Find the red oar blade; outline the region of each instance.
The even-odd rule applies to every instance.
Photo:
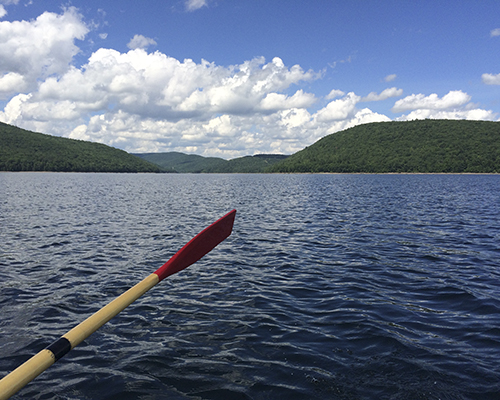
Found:
[[[235,218],[236,210],[233,210],[202,231],[192,239],[183,247],[168,261],[164,265],[154,272],[158,276],[160,281],[173,274],[178,272],[196,262],[208,253],[231,234]]]

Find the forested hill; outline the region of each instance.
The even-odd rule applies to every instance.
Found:
[[[57,137],[28,131],[0,122],[0,171],[42,171],[65,172],[162,172],[162,168],[121,150],[102,144]]]
[[[205,157],[198,155],[190,154],[186,154],[178,152],[162,152],[160,153],[141,153],[133,154],[143,159],[158,165],[167,171],[183,173],[195,173],[206,172],[205,170],[214,166],[228,162],[222,158],[210,157]]]
[[[327,136],[303,150],[290,156],[278,155],[257,155],[228,160],[176,153],[132,154],[101,144],[69,139],[31,132],[0,122],[0,171],[53,171],[76,172],[245,172],[305,172],[384,173],[395,172],[450,173],[500,173],[500,122],[452,120],[417,120],[417,121],[372,123],[361,125]]]
[[[271,166],[289,157],[288,155],[276,154],[260,154],[252,156],[246,156],[233,159],[226,161],[224,164],[212,167],[207,169],[206,172],[210,173],[214,172],[223,173],[259,173],[266,172],[269,168]]]
[[[374,173],[407,172],[436,173],[500,173],[500,122],[453,120],[416,120],[416,121],[371,123],[354,127],[325,137],[305,149],[294,154],[285,160],[272,166],[267,172],[324,172],[353,173],[357,172]]]
[[[260,173],[264,172],[272,165],[287,158],[287,155],[273,154],[263,154],[241,157],[229,160],[215,157],[205,157],[197,155],[192,155],[176,152],[167,152],[165,153],[150,153],[134,154],[140,157],[156,164],[168,171],[184,173]]]

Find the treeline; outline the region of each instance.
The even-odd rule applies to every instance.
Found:
[[[230,160],[225,160],[221,158],[211,157],[205,157],[197,155],[190,155],[177,152],[169,152],[165,153],[155,153],[135,154],[146,160],[156,164],[169,171],[173,171],[181,173],[259,173],[266,172],[269,167],[289,157],[285,155],[267,154],[262,154],[237,158]]]
[[[435,173],[500,173],[500,122],[453,120],[419,120],[415,121],[371,123],[354,127],[325,137],[312,145],[269,168],[267,172],[314,173]]]
[[[211,173],[261,173],[265,172],[273,165],[287,158],[289,156],[276,154],[260,154],[258,155],[241,157],[227,161],[224,163],[206,170],[206,172]]]
[[[205,157],[197,155],[180,153],[181,152],[166,152],[162,153],[136,153],[135,155],[147,161],[155,164],[167,171],[182,173],[202,173],[207,171],[207,169],[226,163],[227,161],[221,158],[213,157]]]
[[[0,171],[113,172],[179,172],[202,173],[251,173],[274,172],[297,173],[460,173],[500,173],[500,122],[452,120],[419,120],[415,121],[371,123],[354,127],[325,137],[305,149],[290,156],[280,155],[255,155],[228,160],[173,152],[165,153],[132,154],[101,144],[75,140],[31,132],[0,122]]]
[[[42,171],[65,172],[163,172],[162,168],[121,150],[102,144],[57,137],[28,131],[0,122],[0,171]]]

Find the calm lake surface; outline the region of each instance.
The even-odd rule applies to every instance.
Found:
[[[233,234],[199,262],[160,283],[18,393],[17,399],[465,399],[500,399],[500,175],[231,175],[0,173],[0,376],[3,376],[159,267],[197,233],[235,207],[237,211]]]

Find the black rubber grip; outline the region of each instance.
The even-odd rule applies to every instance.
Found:
[[[46,348],[46,349],[51,351],[54,355],[55,357],[56,362],[71,350],[71,343],[66,338],[62,337],[61,337]]]

